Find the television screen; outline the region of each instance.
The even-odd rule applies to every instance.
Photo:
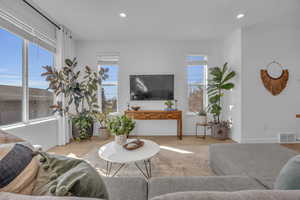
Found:
[[[173,100],[174,98],[174,75],[130,75],[130,100]]]

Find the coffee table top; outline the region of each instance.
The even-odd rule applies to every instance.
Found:
[[[98,152],[99,157],[104,160],[107,161],[114,163],[130,163],[140,161],[147,160],[151,158],[157,154],[160,150],[160,146],[156,143],[152,141],[148,140],[141,140],[144,141],[144,146],[135,150],[130,151],[117,144],[114,143],[116,142],[111,142],[101,146]],[[130,139],[126,141],[129,142],[133,141],[133,139]]]

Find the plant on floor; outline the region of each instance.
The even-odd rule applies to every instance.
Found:
[[[207,112],[204,110],[200,110],[198,114],[199,118],[199,122],[202,124],[206,124],[207,122]]]
[[[99,132],[100,138],[104,139],[108,139],[110,136],[110,134],[107,128],[107,126],[109,114],[108,112],[97,112],[96,114],[95,112],[95,117],[98,122],[99,122],[100,126],[99,130],[100,130]]]
[[[131,118],[125,115],[121,115],[123,116],[116,116],[108,119],[107,125],[108,130],[114,135],[116,136],[115,139],[118,144],[123,144],[126,142],[126,138],[135,127],[135,121]]]
[[[214,127],[212,128],[212,132],[214,131],[216,132],[212,134],[222,135],[223,134],[226,138],[226,129],[228,133],[228,130],[229,126],[227,121],[222,121],[221,122],[220,117],[222,110],[222,105],[221,103],[223,95],[224,97],[224,92],[233,89],[235,85],[230,80],[235,77],[236,73],[236,72],[228,69],[228,63],[224,63],[223,67],[215,67],[210,69],[210,74],[211,78],[208,82],[208,99],[209,101],[208,110],[212,115],[214,119],[213,123]]]
[[[60,69],[59,70],[50,66],[46,66],[42,67],[47,71],[41,75],[45,76],[47,81],[50,83],[48,89],[53,91],[57,98],[56,104],[52,106],[54,113],[58,113],[62,116],[66,116],[71,117],[74,126],[73,137],[77,140],[85,139],[92,136],[92,131],[87,127],[93,127],[93,121],[94,115],[97,111],[98,107],[97,98],[97,91],[103,80],[107,79],[108,77],[107,73],[108,69],[102,69],[97,73],[92,71],[90,67],[86,66],[85,65],[84,70],[77,70],[77,61],[75,57],[73,60],[67,59],[65,61],[65,66]],[[70,111],[71,106],[74,106],[75,113]],[[76,130],[79,132],[76,135]]]

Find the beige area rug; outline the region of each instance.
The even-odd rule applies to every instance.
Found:
[[[215,174],[210,170],[208,162],[208,145],[201,145],[197,144],[193,145],[188,145],[182,145],[174,147],[170,146],[161,146],[161,150],[156,156],[152,158],[152,177],[169,176],[211,176]],[[82,158],[92,164],[103,176],[106,171],[106,162],[98,157],[98,151],[99,147],[95,147],[85,155]],[[140,176],[141,174],[134,164],[124,166],[116,176]],[[114,163],[111,174],[115,173],[114,172],[120,165]],[[143,162],[140,162],[140,166],[144,167]]]

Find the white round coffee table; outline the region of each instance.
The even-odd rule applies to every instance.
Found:
[[[112,165],[115,163],[121,165],[115,171],[112,175],[112,177],[116,175],[125,165],[129,164],[134,163],[137,168],[142,174],[145,178],[149,179],[152,175],[151,168],[151,158],[157,154],[160,150],[160,146],[154,142],[149,140],[141,140],[144,141],[144,146],[141,147],[135,150],[130,150],[132,151],[127,150],[121,146],[113,142],[108,143],[100,147],[98,154],[100,158],[106,161],[106,176],[110,176],[112,169]],[[139,161],[143,161],[144,163],[145,170],[144,172],[137,162]],[[126,142],[130,142],[134,139],[130,139]]]

